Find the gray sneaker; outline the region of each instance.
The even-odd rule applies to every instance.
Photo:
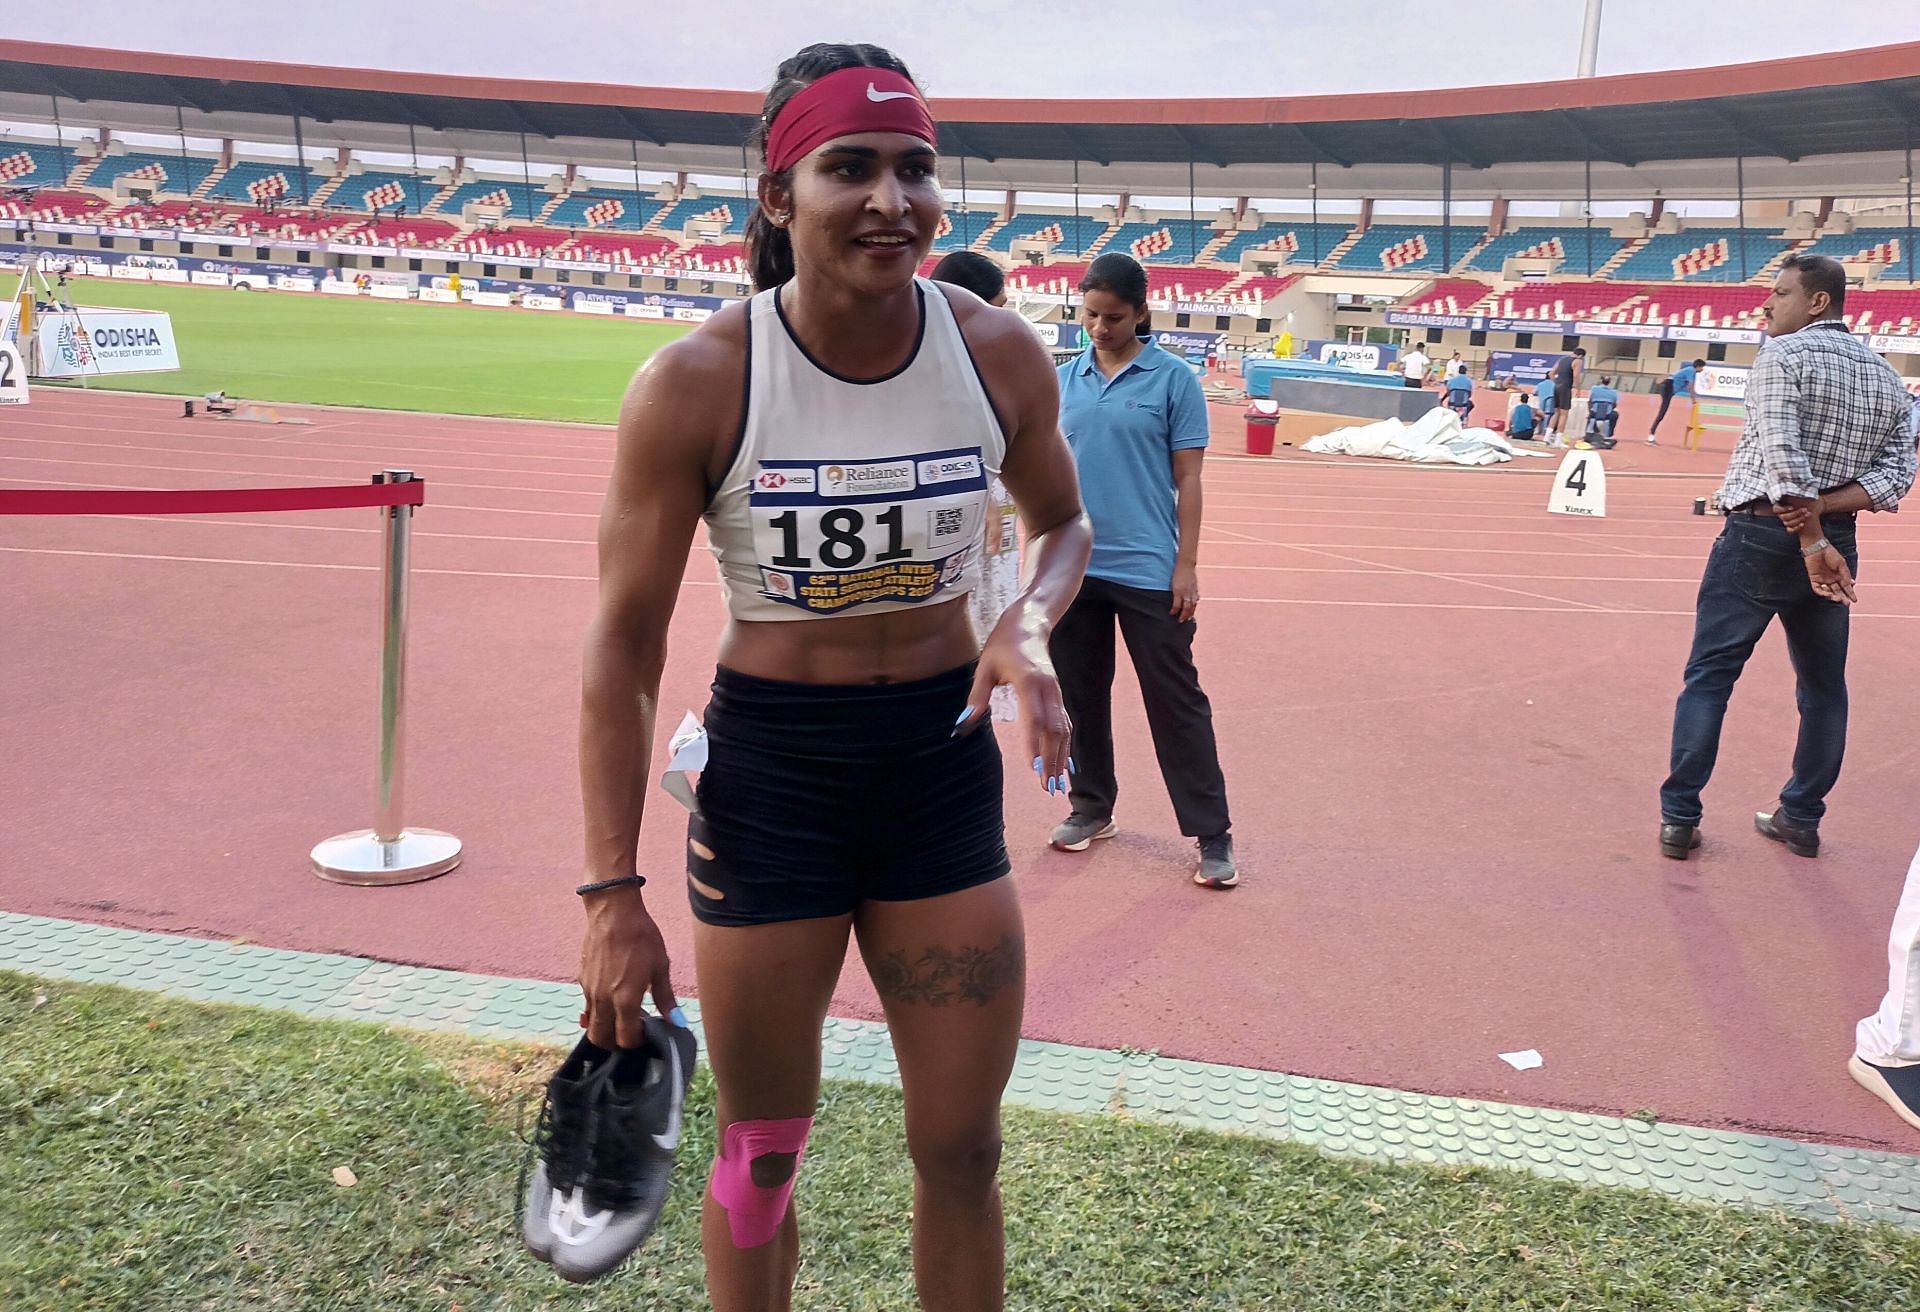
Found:
[[[597,1279],[624,1261],[653,1231],[666,1197],[696,1055],[694,1035],[684,1026],[649,1016],[645,1019],[643,1048],[609,1053],[583,1040],[550,1082],[535,1142],[537,1156],[523,1200],[522,1237],[528,1249],[568,1281],[581,1283]]]
[[[1216,889],[1225,889],[1237,886],[1238,874],[1233,853],[1231,833],[1222,834],[1200,839],[1198,843],[1200,859],[1193,881],[1198,885]]]
[[[1093,841],[1109,839],[1117,834],[1117,826],[1111,817],[1094,817],[1075,812],[1055,828],[1051,836],[1051,844],[1055,849],[1068,852],[1076,852],[1086,850]]]

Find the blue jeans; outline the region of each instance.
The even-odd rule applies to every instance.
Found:
[[[1781,618],[1796,679],[1800,723],[1791,779],[1780,794],[1780,814],[1791,825],[1814,828],[1825,815],[1825,797],[1840,776],[1849,713],[1845,671],[1849,632],[1849,608],[1814,595],[1796,539],[1778,520],[1731,513],[1709,556],[1697,598],[1695,635],[1674,717],[1670,775],[1661,788],[1661,811],[1665,823],[1697,825],[1702,815],[1700,796],[1715,765],[1722,725],[1731,691],[1752,651],[1774,617]],[[1850,516],[1829,516],[1822,521],[1823,532],[1857,574],[1856,532]]]

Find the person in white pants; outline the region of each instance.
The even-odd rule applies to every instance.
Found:
[[[1856,1052],[1849,1062],[1849,1071],[1855,1081],[1884,1101],[1906,1124],[1920,1130],[1920,852],[1915,855],[1895,914],[1889,939],[1889,988],[1877,1012],[1861,1020],[1856,1027]]]

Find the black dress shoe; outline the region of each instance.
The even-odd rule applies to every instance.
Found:
[[[1691,825],[1666,823],[1661,826],[1659,838],[1661,850],[1667,857],[1678,860],[1687,860],[1691,851],[1700,847],[1702,840],[1698,827]]]
[[[1820,848],[1818,829],[1814,827],[1801,828],[1789,824],[1777,809],[1773,812],[1756,812],[1755,817],[1755,830],[1765,837],[1784,844],[1794,854],[1804,857],[1816,857]]]

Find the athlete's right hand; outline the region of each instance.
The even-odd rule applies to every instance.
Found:
[[[580,1022],[590,1041],[599,1047],[632,1049],[642,1045],[645,995],[651,990],[657,1011],[665,1017],[677,1006],[669,974],[669,959],[664,940],[634,886],[588,894],[584,898],[588,924],[583,940],[579,981],[585,1000]]]

